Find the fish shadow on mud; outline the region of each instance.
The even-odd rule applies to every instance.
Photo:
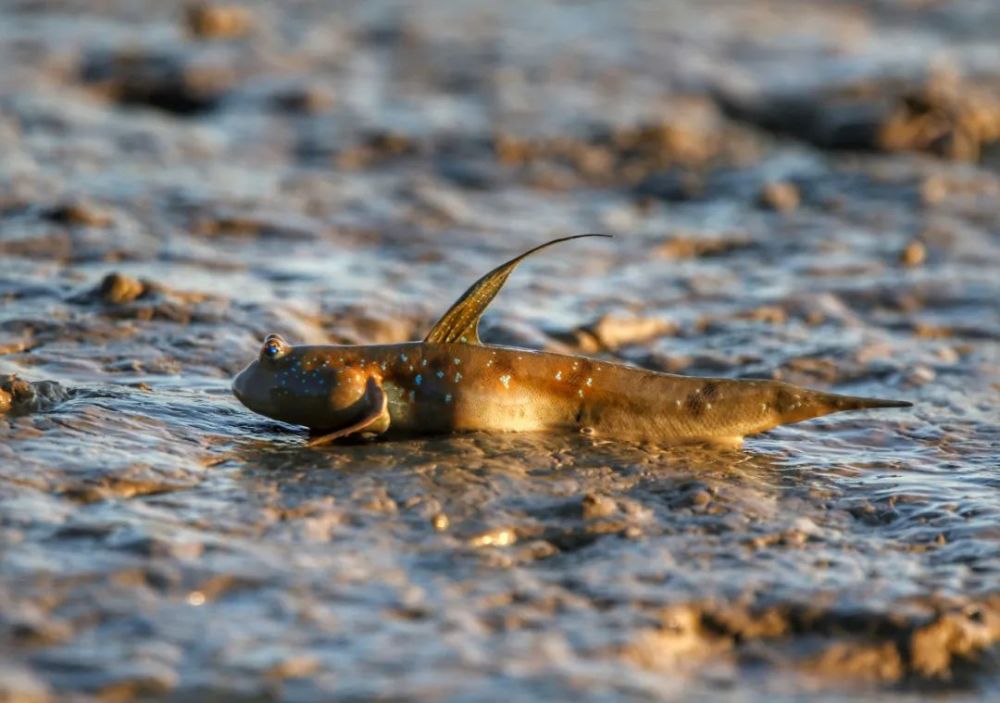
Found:
[[[290,473],[325,470],[347,475],[362,473],[370,475],[385,471],[426,472],[428,468],[481,473],[490,472],[539,477],[545,475],[604,467],[624,472],[643,470],[668,470],[675,473],[694,471],[710,476],[737,475],[753,480],[761,480],[779,470],[784,454],[747,448],[723,449],[697,445],[673,446],[641,442],[600,440],[565,432],[531,433],[499,433],[479,432],[395,440],[370,440],[346,438],[326,447],[314,448],[298,443],[296,431],[280,426],[289,439],[296,438],[294,444],[276,445],[274,438],[241,440],[231,455],[251,472]]]
[[[281,502],[295,503],[329,497],[344,507],[372,503],[373,496],[403,513],[411,510],[427,518],[443,511],[459,532],[470,534],[490,526],[513,524],[522,535],[555,526],[560,529],[597,517],[643,513],[653,533],[681,519],[680,512],[739,511],[779,501],[782,493],[806,491],[810,481],[805,473],[783,471],[782,456],[743,450],[725,451],[696,447],[666,447],[635,443],[602,441],[567,433],[529,434],[471,433],[441,437],[336,445],[320,450],[295,445],[277,448],[272,441],[244,441],[229,457],[240,466],[240,480],[276,495]]]

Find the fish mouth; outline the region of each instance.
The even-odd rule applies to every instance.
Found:
[[[249,401],[249,391],[248,384],[252,375],[253,363],[237,375],[232,381],[231,388],[233,394],[243,405],[252,410],[254,409]]]
[[[244,401],[239,382],[239,377],[237,376],[233,381],[231,385],[231,390],[234,396],[243,404]]]
[[[266,369],[262,369],[256,360],[250,364],[233,379],[231,386],[233,394],[241,404],[251,411],[269,418],[285,421],[274,401],[272,379]]]

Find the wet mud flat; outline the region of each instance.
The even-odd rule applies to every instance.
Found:
[[[324,3],[204,5],[116,0],[109,2],[9,2],[0,7],[0,419],[0,700],[123,700],[735,700],[974,700],[1000,696],[1000,344],[1000,7],[989,0],[936,2],[488,3]],[[305,449],[303,432],[251,415],[232,398],[228,384],[272,331],[300,343],[416,340],[477,275],[534,243],[585,230],[615,233],[614,241],[583,241],[522,266],[486,318],[482,336],[492,342],[581,353],[676,373],[778,378],[820,388],[913,400],[913,410],[830,417],[751,438],[740,452],[645,446],[575,436],[479,435]]]

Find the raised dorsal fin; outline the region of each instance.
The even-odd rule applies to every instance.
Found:
[[[524,259],[532,254],[557,243],[588,237],[611,237],[605,234],[581,234],[553,240],[532,248],[489,272],[472,285],[435,324],[423,341],[430,343],[460,343],[479,344],[478,327],[479,321],[485,310],[500,290],[516,266]]]

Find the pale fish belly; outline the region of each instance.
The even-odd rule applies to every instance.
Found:
[[[524,392],[503,395],[481,389],[465,388],[426,389],[419,391],[404,388],[388,382],[384,386],[387,396],[390,424],[387,434],[408,435],[472,431],[527,432],[554,428],[547,413],[541,413],[529,394]]]
[[[470,410],[466,412],[460,411],[454,417],[454,429],[460,431],[530,432],[559,428],[560,423],[554,421],[544,413],[539,413],[537,408],[529,402],[513,403],[506,399],[490,398],[478,403],[476,398],[471,397],[465,399],[464,405]]]
[[[493,388],[493,382],[477,384],[458,393],[453,402],[452,426],[455,431],[529,432],[571,427],[574,413],[557,398],[553,398],[525,383],[518,383],[516,379],[510,379],[502,389]]]

